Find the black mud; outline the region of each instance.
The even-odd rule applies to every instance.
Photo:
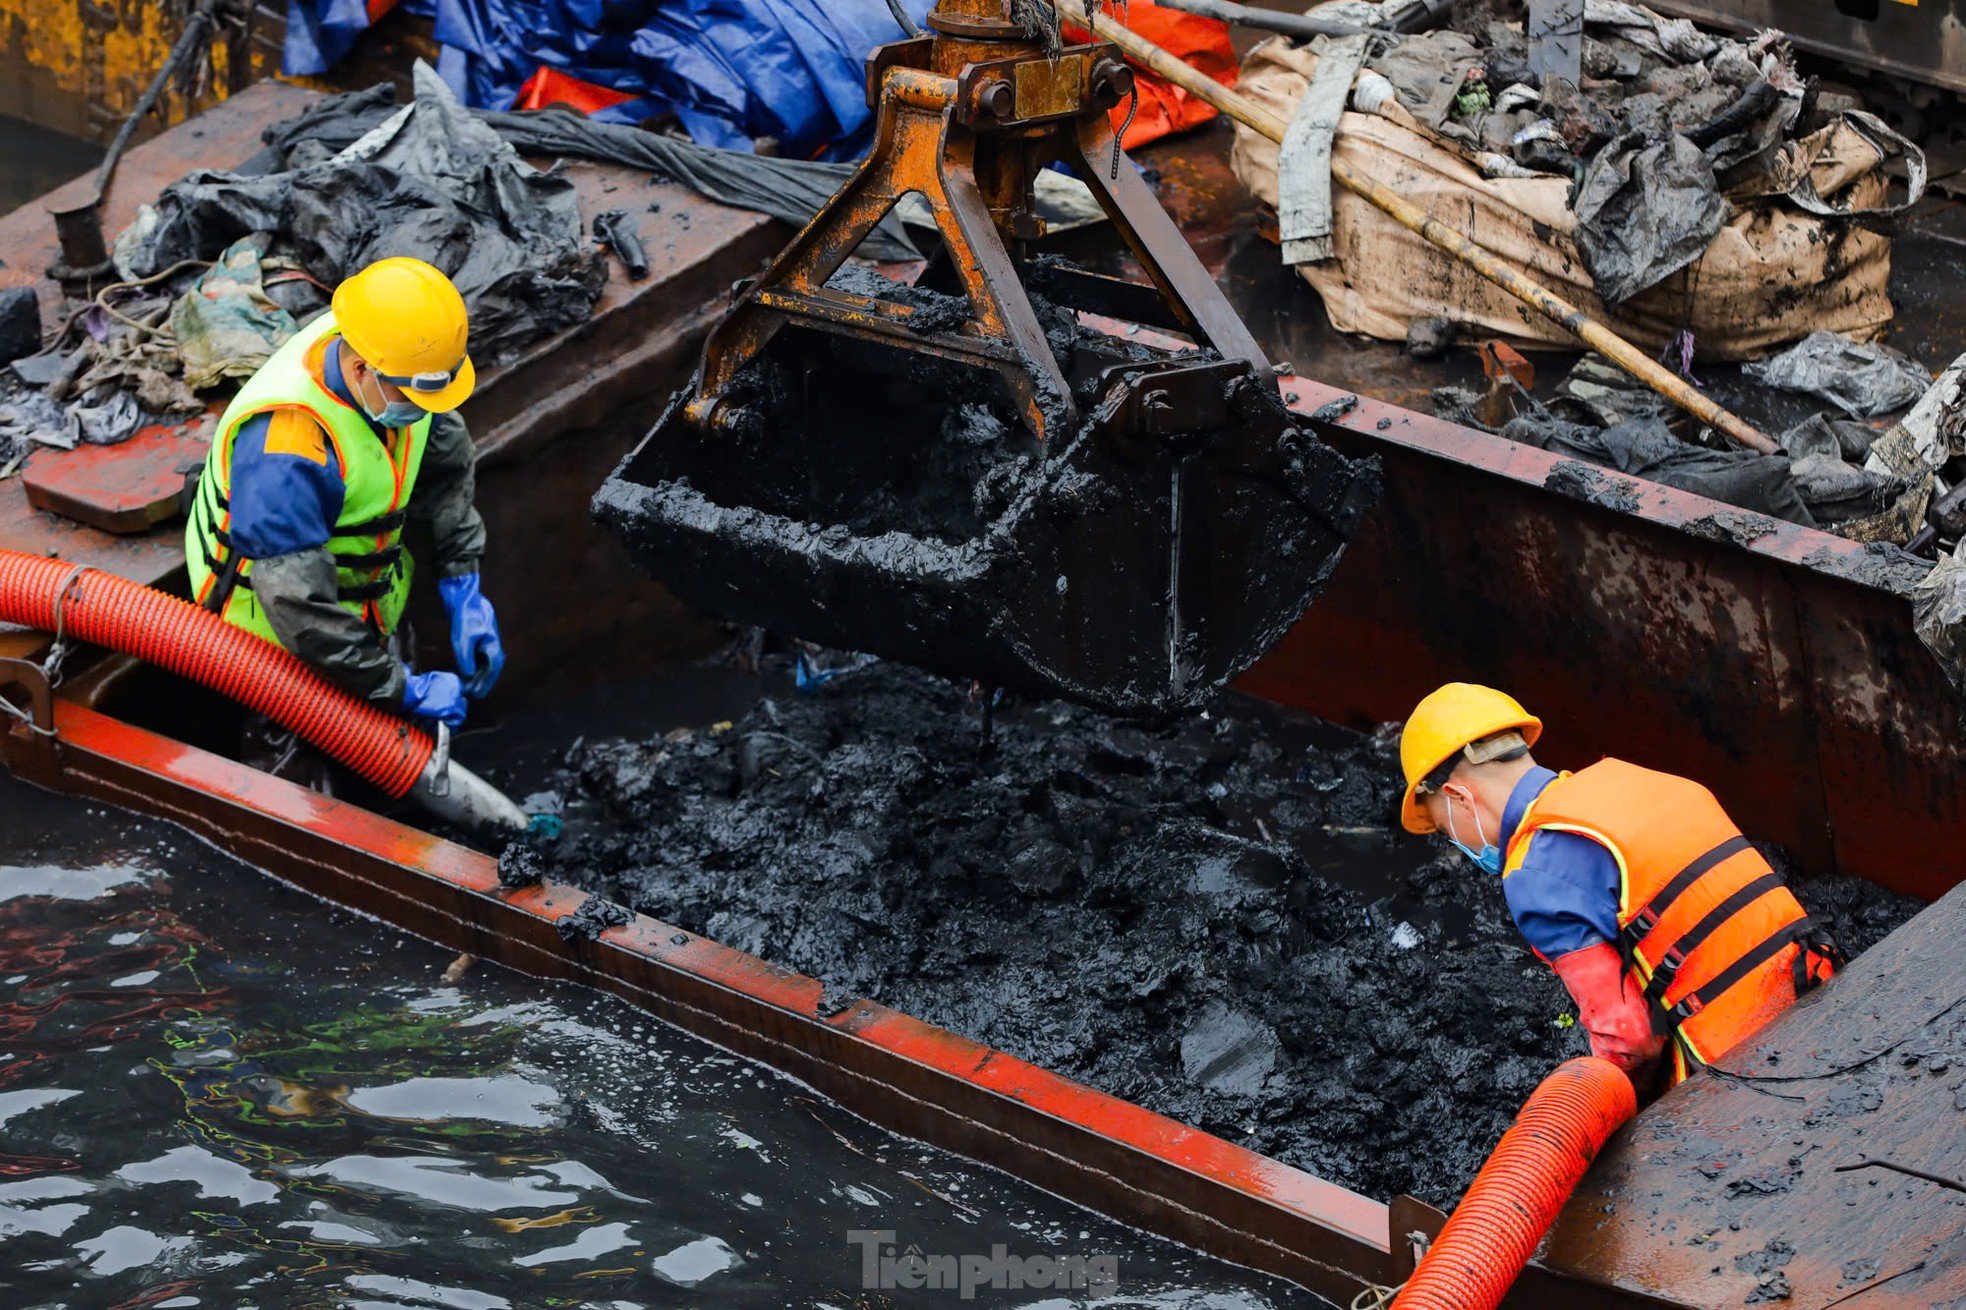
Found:
[[[1544,481],[1545,488],[1566,496],[1621,513],[1635,513],[1640,507],[1633,480],[1608,476],[1595,467],[1576,460],[1558,462],[1551,470]]]
[[[1836,573],[1858,583],[1910,597],[1932,571],[1932,562],[1888,542],[1868,542],[1860,555],[1848,556],[1827,550],[1812,553],[1801,561],[1804,565]]]
[[[1084,328],[1070,311],[1035,294],[1029,299],[1044,340],[1026,343],[1056,368],[1014,370],[1016,385],[942,338],[969,315],[968,299],[897,282],[857,264],[839,270],[827,284],[860,315],[906,310],[911,350],[794,324],[737,374],[708,425],[679,400],[592,501],[595,513],[681,601],[716,617],[834,646],[849,646],[945,674],[1129,713],[1183,711],[1213,696],[1270,648],[1315,599],[1380,486],[1376,459],[1344,459],[1308,430],[1250,364],[1195,351],[1178,357]],[[1041,449],[1022,411],[1067,401],[1062,382],[1078,399],[1074,421],[1047,420]]]
[[[829,996],[874,998],[1378,1198],[1407,1191],[1440,1203],[1456,1198],[1525,1096],[1555,1063],[1585,1048],[1560,985],[1517,939],[1495,882],[1388,830],[1397,770],[1390,736],[1367,738],[1233,698],[1209,716],[1144,727],[1055,702],[999,706],[992,753],[978,757],[979,706],[954,686],[894,665],[874,665],[811,692],[764,701],[733,725],[646,740],[577,743],[552,782],[564,798],[569,835],[546,855],[545,870],[697,932],[823,979]],[[1909,915],[1911,906],[1849,882],[1803,894],[1859,950]]]
[[[1777,521],[1761,514],[1739,510],[1726,510],[1703,516],[1684,524],[1684,530],[1693,535],[1709,541],[1726,542],[1742,546],[1750,546],[1778,531]]]

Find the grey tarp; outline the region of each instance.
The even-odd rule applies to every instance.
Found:
[[[1815,395],[1854,417],[1874,417],[1906,408],[1920,400],[1932,383],[1931,375],[1920,365],[1899,352],[1883,345],[1858,343],[1833,332],[1816,331],[1786,351],[1767,360],[1746,365],[1744,371],[1750,377],[1774,387]]]
[[[130,438],[149,419],[131,392],[109,387],[96,387],[67,407],[34,390],[23,390],[0,405],[0,450],[24,441],[70,450],[82,443],[112,446]]]
[[[1668,426],[1674,416],[1661,399],[1597,356],[1589,355],[1572,368],[1547,406],[1540,403],[1501,430],[1505,437],[1580,458],[1741,507],[1810,526],[1840,526],[1884,512],[1906,489],[1905,480],[1861,467],[1875,433],[1863,424],[1819,414],[1792,428],[1781,437],[1782,454],[1764,457],[1738,448],[1713,449],[1681,440]]]
[[[471,111],[516,151],[537,158],[566,158],[605,162],[646,170],[685,185],[712,200],[803,225],[858,167],[856,163],[792,160],[706,146],[621,124],[598,122],[567,108],[533,111]],[[266,149],[239,170],[241,174],[272,172],[289,167],[294,152],[315,142],[331,151],[344,149],[397,111],[393,88],[387,84],[327,98],[265,133]],[[921,256],[896,218],[888,217],[861,251],[875,259],[913,259]]]
[[[1718,192],[1712,166],[1700,148],[1678,133],[1649,144],[1643,134],[1631,133],[1603,149],[1588,163],[1572,205],[1577,218],[1576,239],[1599,293],[1609,304],[1619,304],[1698,259],[1725,223],[1730,209]]]
[[[470,111],[516,151],[535,157],[584,159],[644,169],[689,187],[712,201],[764,213],[802,227],[860,166],[854,163],[783,159],[709,147],[625,125],[599,122],[563,108],[524,112]],[[264,132],[265,149],[232,173],[206,176],[233,180],[266,178],[326,158],[354,143],[398,111],[389,85],[324,98],[295,117]],[[200,230],[208,221],[230,234],[238,223],[211,208],[179,209],[145,239],[158,250],[143,265],[157,269],[196,250],[213,251],[227,242]],[[1038,175],[1037,197],[1040,214],[1056,228],[1075,226],[1103,217],[1084,183],[1048,170]],[[933,228],[925,208],[904,205],[877,227],[858,253],[877,260],[918,259],[922,254],[902,224]],[[251,187],[238,187],[220,198],[249,213],[264,193]],[[279,216],[271,205],[257,212],[267,222]]]
[[[415,100],[333,155],[321,138],[304,139],[293,150],[295,167],[249,175],[199,170],[169,187],[116,242],[116,259],[125,273],[144,277],[185,258],[213,259],[236,239],[257,232],[275,233],[275,250],[290,246],[310,275],[331,286],[374,260],[393,255],[415,255],[443,269],[457,284],[472,312],[472,350],[480,365],[508,360],[523,344],[585,320],[605,278],[605,264],[582,236],[577,197],[569,179],[525,165],[511,146],[459,104],[428,65],[417,65]]]
[[[1589,423],[1572,423],[1546,413],[1520,416],[1501,429],[1502,437],[1583,460],[1717,500],[1808,526],[1818,523],[1791,480],[1789,459],[1784,456],[1764,456],[1745,451],[1718,451],[1681,441],[1670,432],[1662,416],[1634,418],[1603,429]]]
[[[716,202],[764,213],[802,227],[861,165],[775,158],[699,145],[683,138],[660,135],[629,126],[594,121],[572,111],[558,108],[531,112],[484,112],[480,116],[518,150],[535,156],[564,156],[604,161],[645,169],[680,183]],[[1039,215],[1056,230],[1104,218],[1084,183],[1048,169],[1037,174],[1035,189]],[[857,254],[876,260],[917,259],[922,254],[903,226],[933,231],[936,226],[924,203],[904,201],[863,244]]]
[[[1909,487],[1904,479],[1866,470],[1860,466],[1876,433],[1862,424],[1818,414],[1789,430],[1779,439],[1783,449],[1791,458],[1791,476],[1801,497],[1822,526],[1839,525],[1885,513]]]
[[[1950,555],[1942,555],[1937,565],[1912,590],[1914,628],[1921,640],[1936,658],[1957,692],[1966,698],[1966,559],[1957,551]]]
[[[1617,36],[1654,54],[1681,63],[1702,60],[1713,54],[1720,44],[1718,39],[1700,31],[1690,20],[1665,18],[1644,6],[1611,0],[1587,0],[1584,7],[1587,26],[1607,29]]]
[[[1448,123],[1456,97],[1470,71],[1484,64],[1483,50],[1462,33],[1442,30],[1406,36],[1371,57],[1367,65],[1393,85],[1399,102],[1417,121],[1438,130]]]

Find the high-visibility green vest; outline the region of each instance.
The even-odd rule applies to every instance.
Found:
[[[211,609],[218,606],[226,620],[278,644],[276,636],[252,590],[250,558],[240,557],[235,568],[229,531],[233,449],[238,432],[250,417],[285,408],[304,410],[330,435],[329,449],[319,453],[338,462],[345,489],[342,508],[326,548],[337,557],[339,601],[384,636],[395,631],[411,588],[412,561],[401,540],[406,511],[425,452],[431,420],[427,417],[380,440],[366,416],[334,395],[320,380],[328,344],[338,331],[331,311],[302,328],[252,376],[222,414],[194,499],[186,531],[186,549],[193,599]]]

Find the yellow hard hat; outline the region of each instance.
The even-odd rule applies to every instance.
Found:
[[[463,403],[475,388],[475,369],[466,352],[468,314],[462,297],[450,279],[429,263],[409,257],[391,257],[374,262],[342,282],[333,294],[332,307],[340,333],[349,346],[386,381],[399,388],[410,401],[432,413],[449,413]]]
[[[1404,725],[1400,741],[1401,762],[1406,784],[1400,819],[1406,831],[1425,834],[1436,828],[1417,798],[1416,785],[1469,744],[1508,730],[1519,730],[1526,744],[1533,746],[1541,733],[1541,721],[1528,713],[1514,698],[1493,688],[1469,683],[1448,683],[1428,695],[1415,708]]]

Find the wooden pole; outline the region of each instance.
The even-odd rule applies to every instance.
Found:
[[[1764,454],[1779,453],[1779,447],[1767,436],[1690,385],[1613,331],[1578,308],[1334,154],[1330,168],[1335,181],[1585,342],[1637,380],[1745,448]],[[1224,114],[1281,145],[1289,124],[1247,96],[1222,84],[1101,13],[1090,15],[1078,0],[1054,0],[1061,17],[1117,45],[1135,61],[1214,106]]]
[[[1343,36],[1376,30],[1392,35],[1390,28],[1376,28],[1321,19],[1303,14],[1251,8],[1233,0],[1165,0],[1164,7],[1253,28],[1275,32],[1305,40],[1319,35]]]

